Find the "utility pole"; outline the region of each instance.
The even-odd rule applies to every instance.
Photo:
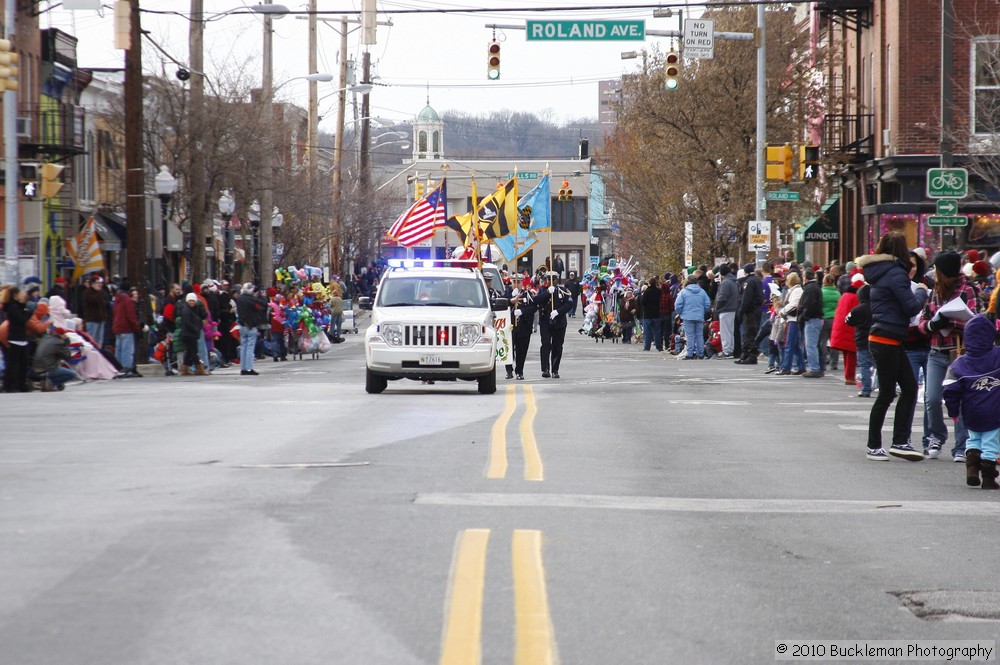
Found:
[[[363,201],[367,192],[370,178],[369,169],[370,110],[370,92],[365,91],[362,96],[361,119],[359,165],[359,181],[362,199]],[[363,54],[362,67],[362,84],[370,84],[370,52],[366,49]]]
[[[130,0],[130,46],[125,55],[125,120],[124,137],[125,143],[127,243],[127,274],[131,283],[139,292],[140,319],[148,321],[150,311],[146,281],[147,275],[145,206],[146,200],[144,181],[144,164],[142,147],[143,103],[143,91],[141,41],[142,37],[140,22],[139,0]],[[136,349],[135,359],[137,363],[145,363],[148,359],[148,345],[140,342]]]
[[[339,79],[337,98],[337,123],[334,144],[332,194],[332,224],[329,254],[331,275],[340,275],[341,271],[340,254],[340,243],[341,225],[340,206],[342,179],[343,136],[344,130],[347,83],[348,19],[342,16],[340,30]]]
[[[191,18],[189,30],[189,56],[191,67],[190,111],[188,120],[189,134],[188,146],[190,158],[190,169],[186,177],[189,200],[191,259],[190,273],[192,283],[199,284],[205,279],[206,259],[205,243],[206,237],[214,235],[207,229],[206,218],[205,158],[202,148],[204,137],[204,90],[203,37],[204,29],[203,0],[191,0]]]
[[[260,207],[259,252],[260,273],[257,277],[258,285],[264,288],[272,286],[273,272],[272,243],[273,191],[275,172],[275,133],[274,129],[275,119],[273,100],[272,39],[272,18],[270,13],[265,13],[263,19],[264,32],[263,41],[262,105],[265,113],[262,144],[264,149],[261,198]],[[272,4],[268,0],[265,5]]]

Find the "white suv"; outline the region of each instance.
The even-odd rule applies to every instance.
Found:
[[[393,260],[378,287],[372,306],[372,323],[366,332],[366,392],[381,393],[389,381],[404,378],[416,380],[477,380],[479,393],[492,394],[496,392],[494,310],[506,310],[509,306],[505,298],[491,301],[483,276],[475,261],[449,261]]]

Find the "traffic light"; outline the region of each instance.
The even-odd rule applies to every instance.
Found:
[[[424,197],[425,187],[424,183],[417,180],[414,184],[414,201],[418,201]]]
[[[820,153],[818,146],[808,145],[800,146],[799,159],[799,176],[800,180],[805,181],[816,179],[819,173]]]
[[[680,54],[674,51],[670,51],[666,56],[665,61],[665,87],[670,90],[675,89],[679,87],[680,63]]]
[[[51,163],[44,163],[39,167],[40,183],[40,192],[41,198],[46,199],[55,197],[63,187],[63,183],[58,180],[61,173],[65,167],[64,166]]]
[[[569,181],[564,180],[559,191],[558,196],[558,201],[568,202],[572,200],[572,192]]]
[[[6,39],[0,39],[0,91],[5,90],[17,90],[17,78],[18,70],[17,66],[18,58],[18,54],[13,51],[13,46],[11,41]]]
[[[500,43],[494,39],[488,44],[488,57],[487,61],[488,67],[487,72],[489,80],[496,80],[500,78]]]
[[[779,180],[785,182],[790,182],[793,174],[792,162],[794,153],[791,147],[786,144],[781,146],[767,146],[766,151],[766,179],[771,180]]]

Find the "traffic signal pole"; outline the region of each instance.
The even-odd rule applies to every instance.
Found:
[[[6,175],[4,188],[5,198],[5,235],[4,268],[0,273],[0,283],[16,283],[18,279],[18,245],[19,217],[18,213],[19,187],[18,141],[16,131],[17,91],[9,87],[5,87],[3,94],[3,119],[5,162]],[[11,52],[17,52],[14,46],[15,26],[15,0],[4,0],[4,25],[7,33],[2,36],[11,42]]]
[[[755,169],[756,179],[756,188],[755,188],[757,220],[767,220],[765,184],[765,158],[767,142],[766,121],[766,46],[765,9],[764,5],[757,5],[757,28],[756,32],[757,56],[756,161]],[[757,266],[762,265],[766,258],[766,252],[757,251],[755,255],[755,262]],[[776,246],[773,227],[771,245]]]

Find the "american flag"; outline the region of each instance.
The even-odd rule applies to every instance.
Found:
[[[398,218],[388,232],[387,235],[407,247],[412,246],[431,237],[438,228],[445,226],[446,218],[446,190],[445,181],[443,178],[441,184],[426,196],[416,202]]]

